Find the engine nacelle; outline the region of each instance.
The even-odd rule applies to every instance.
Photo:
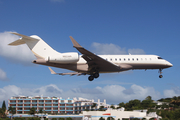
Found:
[[[79,61],[79,57],[78,53],[74,52],[69,52],[67,53],[61,53],[55,56],[49,56],[48,58],[48,62],[59,63],[65,63],[63,64],[70,63],[75,63]]]

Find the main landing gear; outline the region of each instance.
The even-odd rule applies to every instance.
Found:
[[[163,77],[162,73],[162,69],[159,69],[159,74],[160,72],[159,78],[162,78]]]
[[[93,81],[95,79],[93,78],[98,78],[99,77],[99,73],[97,72],[93,74],[88,77],[89,82],[90,81]]]

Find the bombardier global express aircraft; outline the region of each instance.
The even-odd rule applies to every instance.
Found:
[[[159,74],[160,72],[159,78],[162,78],[162,69],[168,68],[173,66],[172,64],[159,56],[155,55],[130,55],[132,54],[126,55],[97,55],[87,50],[80,45],[74,40],[72,36],[70,36],[71,42],[72,40],[73,46],[83,55],[78,55],[78,53],[76,52],[72,52],[62,53],[58,52],[52,48],[45,42],[39,37],[37,35],[27,36],[17,33],[11,33],[20,36],[21,38],[9,44],[10,45],[15,46],[23,44],[27,44],[27,45],[36,57],[37,59],[33,61],[33,63],[38,64],[55,67],[66,69],[74,71],[75,72],[69,73],[57,73],[53,71],[49,66],[49,68],[52,74],[67,75],[84,75],[88,74],[89,75],[88,79],[93,82],[94,78],[99,78],[99,73],[104,73],[121,72],[129,70],[142,69],[159,69]]]

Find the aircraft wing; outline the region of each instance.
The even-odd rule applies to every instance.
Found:
[[[99,71],[105,71],[103,72],[108,71],[120,71],[121,69],[121,67],[100,57],[91,52],[87,50],[77,43],[77,42],[71,35],[70,38],[73,44],[73,48],[74,46],[81,54],[82,52],[82,57],[86,60],[89,67],[89,71],[90,69],[95,67],[99,69]]]
[[[50,67],[48,67],[51,73],[51,74],[64,75],[70,75],[71,76],[76,75],[80,76],[81,75],[86,75],[86,73],[80,73],[76,72],[64,73],[57,73],[53,71]]]

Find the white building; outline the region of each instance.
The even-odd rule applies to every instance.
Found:
[[[54,114],[77,114],[81,113],[81,111],[87,110],[91,110],[92,108],[93,103],[96,103],[97,105],[94,109],[99,109],[100,106],[104,106],[107,107],[106,100],[103,101],[105,102],[100,102],[99,98],[98,101],[99,102],[94,102],[94,99],[90,100],[83,98],[78,98],[80,99],[75,98],[71,99],[71,98],[64,99],[61,97],[47,97],[39,96],[31,97],[21,96],[17,96],[15,97],[11,97],[8,101],[8,107],[12,107],[16,109],[16,114],[28,114],[30,110],[30,108],[34,107],[35,108],[37,112],[41,109],[45,112],[47,113]]]

